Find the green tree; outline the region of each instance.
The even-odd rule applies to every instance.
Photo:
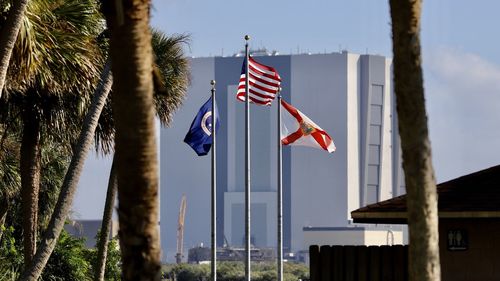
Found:
[[[162,278],[169,281],[190,281],[209,280],[210,276],[210,264],[177,264],[164,266]],[[218,262],[217,280],[224,281],[241,281],[245,280],[244,271],[244,264],[241,262]],[[261,262],[252,264],[252,280],[259,281],[272,281],[277,280],[277,270],[276,263],[272,262]],[[284,281],[293,281],[309,279],[308,267],[304,264],[286,262],[288,263],[284,263]]]
[[[88,252],[89,250],[85,248],[84,239],[79,239],[73,237],[65,231],[62,231],[55,250],[48,263],[43,273],[42,278],[44,280],[74,280],[89,281],[91,280],[90,276],[91,268],[90,260],[86,259],[90,256]]]
[[[420,41],[420,26],[421,0],[390,0],[390,11],[392,19],[392,27],[394,62],[394,70],[395,90],[399,129],[401,141],[403,164],[407,193],[409,236],[409,274],[410,280],[428,281],[440,281],[440,270],[438,226],[437,192],[432,164],[431,145],[429,140],[423,83],[422,64]]]
[[[16,41],[11,59],[13,67],[9,68],[7,85],[3,97],[5,106],[0,114],[7,114],[12,111],[19,112],[22,125],[21,150],[21,190],[23,206],[23,223],[25,263],[29,264],[36,250],[38,218],[38,198],[40,183],[41,141],[55,141],[62,145],[71,143],[79,126],[83,110],[88,102],[88,97],[98,73],[101,57],[95,40],[102,25],[99,20],[97,5],[91,0],[50,1],[46,0],[35,0],[30,2]]]
[[[31,264],[26,267],[21,277],[21,280],[37,280],[41,274],[49,259],[56,244],[70,210],[71,205],[75,194],[78,180],[83,167],[84,161],[91,143],[100,113],[106,101],[106,96],[109,91],[103,89],[112,82],[101,80],[101,84],[94,96],[92,104],[86,116],[76,145],[75,152],[72,157],[68,168],[52,215],[46,232],[40,244],[40,248],[37,252]],[[109,71],[106,66],[104,72]]]
[[[58,236],[63,226],[70,209],[84,161],[91,144],[92,137],[95,131],[96,148],[108,154],[112,149],[112,145],[114,133],[114,123],[110,107],[105,104],[111,88],[112,78],[109,61],[105,67],[91,105],[84,122],[77,145],[69,167],[47,232],[42,241],[40,250],[35,257],[35,261],[23,274],[23,278],[31,278],[36,279],[42,271],[55,245]],[[175,36],[168,38],[158,32],[154,32],[154,41],[161,55],[155,61],[154,68],[159,75],[156,80],[155,103],[157,114],[162,124],[169,123],[172,112],[180,105],[188,83],[187,62],[183,55],[181,44],[186,40],[186,36]],[[102,228],[100,241],[98,245],[98,256],[94,278],[102,280],[106,261],[106,249],[115,191],[113,187],[114,183],[114,167],[110,177]]]
[[[41,166],[43,177],[41,178],[40,201],[40,219],[38,227],[42,232],[46,226],[45,222],[49,216],[54,205],[58,192],[59,187],[64,175],[70,157],[65,149],[51,143],[44,143],[42,146],[42,157]],[[89,270],[90,260],[87,256],[87,249],[85,249],[82,240],[71,237],[66,233],[63,234],[64,239],[60,239],[52,258],[48,264],[48,268],[42,276],[43,280],[75,280],[74,276],[91,276]],[[9,207],[8,215],[2,228],[4,231],[4,235],[0,242],[0,272],[2,272],[2,276],[0,280],[16,280],[23,266],[23,260],[21,224],[17,218],[21,216],[20,199],[20,194],[14,192]],[[12,178],[19,177],[19,168],[10,170]],[[8,140],[12,139],[12,143],[16,143],[12,133],[9,138],[5,139],[4,146],[8,144]],[[16,157],[14,166],[18,166],[19,161]],[[2,169],[4,163],[0,162]]]

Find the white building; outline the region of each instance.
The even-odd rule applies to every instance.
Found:
[[[307,250],[312,236],[304,232],[311,228],[340,229],[350,226],[350,211],[370,203],[390,198],[403,192],[399,144],[397,131],[391,73],[392,61],[382,56],[364,55],[343,52],[329,54],[256,56],[256,61],[275,67],[282,78],[282,94],[285,100],[299,109],[331,135],[338,150],[331,155],[324,151],[305,147],[285,147],[283,153],[284,221],[284,248],[292,252]],[[184,106],[175,114],[171,128],[161,129],[161,238],[164,261],[171,261],[175,255],[177,216],[182,193],[187,195],[187,206],[184,237],[185,249],[203,242],[209,246],[210,238],[210,156],[199,157],[182,141],[199,107],[210,97],[210,79],[217,80],[217,103],[221,121],[217,146],[218,168],[217,221],[217,245],[228,243],[232,246],[243,246],[244,230],[244,104],[236,100],[235,95],[244,57],[216,57],[212,58],[195,58],[191,60],[192,82]],[[276,105],[275,101],[271,107],[251,105],[251,134],[252,242],[259,247],[276,247]]]

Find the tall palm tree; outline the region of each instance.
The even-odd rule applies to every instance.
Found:
[[[83,110],[89,102],[89,94],[98,75],[101,55],[95,40],[102,26],[96,4],[93,0],[51,0],[33,0],[29,4],[13,50],[12,65],[9,69],[3,100],[4,108],[0,111],[0,115],[17,110],[20,114],[23,126],[21,144],[21,189],[23,208],[23,226],[25,263],[29,264],[36,250],[37,232],[38,197],[40,182],[41,140],[46,139],[68,144],[73,142],[80,123]]]
[[[113,63],[112,69],[114,77],[112,105],[116,131],[115,141],[116,165],[118,177],[119,217],[120,229],[119,234],[122,257],[122,280],[158,280],[160,276],[160,251],[158,221],[158,169],[154,127],[153,74],[153,60],[149,22],[151,1],[145,0],[124,0],[122,1],[102,1],[103,9],[111,34],[110,52]]]
[[[171,120],[172,115],[181,104],[186,93],[186,89],[189,81],[188,66],[188,62],[184,54],[182,47],[182,43],[186,42],[187,37],[182,35],[167,37],[161,31],[153,30],[152,35],[152,44],[155,61],[154,68],[157,74],[155,79],[154,96],[155,112],[162,126],[168,126]],[[113,163],[110,174],[108,184],[101,228],[97,245],[97,249],[98,253],[95,268],[95,276],[94,280],[104,280],[105,268],[108,242],[110,234],[111,222],[112,215],[117,189],[116,169],[115,158],[113,158]],[[103,151],[109,148],[104,144],[110,142],[106,139],[105,141],[99,140],[104,137],[108,138],[114,135],[112,120],[107,119],[104,128],[109,128],[110,130],[100,130],[97,139],[103,146]],[[109,113],[104,116],[113,116]]]
[[[106,100],[111,88],[112,80],[109,59],[101,76],[101,80],[97,89],[80,134],[79,140],[66,175],[58,200],[47,231],[36,254],[33,262],[30,267],[26,269],[22,276],[22,280],[35,280],[39,277],[53,250],[66,218],[74,196],[84,160],[90,147],[92,138],[95,131],[95,138],[96,148],[106,153],[110,153],[113,147],[114,135],[114,122],[112,116],[111,108]],[[189,79],[187,61],[184,57],[181,44],[186,41],[186,36],[175,36],[167,38],[159,32],[153,31],[153,43],[157,54],[153,68],[157,74],[155,81],[155,93],[154,97],[157,115],[163,125],[169,123],[173,112],[179,107],[186,90]],[[107,238],[109,234],[110,221],[115,194],[114,187],[116,180],[112,169],[106,200],[105,215],[110,216],[105,220],[104,226],[101,230],[101,236],[107,237],[99,242],[98,272],[97,276],[101,276],[104,272],[107,243]]]
[[[33,262],[27,266],[21,276],[20,280],[38,280],[51,254],[54,249],[67,217],[75,194],[79,177],[83,168],[84,161],[91,145],[94,134],[100,114],[105,104],[112,82],[110,74],[110,64],[107,63],[101,76],[101,80],[98,86],[88,113],[87,113],[77,142],[75,148],[75,152],[72,157],[67,171],[52,215],[46,231],[38,249],[33,259]]]
[[[14,46],[20,29],[22,25],[22,21],[28,4],[28,0],[13,0],[9,13],[6,20],[2,25],[0,32],[0,97],[2,96],[2,92],[4,87],[8,68]]]
[[[427,116],[425,108],[420,40],[420,26],[421,0],[390,0],[390,5],[392,24],[395,88],[398,118],[408,203],[409,247],[409,272],[410,280],[429,281],[440,281],[440,266],[438,236],[438,219],[436,186],[432,164],[431,147],[428,135]]]

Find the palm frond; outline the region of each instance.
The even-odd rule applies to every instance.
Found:
[[[187,88],[190,82],[189,69],[189,62],[183,50],[183,45],[189,43],[189,37],[186,35],[179,35],[167,36],[163,33],[157,30],[153,29],[152,36],[152,43],[154,54],[154,58],[155,66],[161,74],[161,87],[156,87],[154,97],[155,106],[156,110],[156,114],[163,126],[167,126],[171,121],[174,112],[181,106],[187,92]]]
[[[7,89],[11,89],[20,92],[24,92],[29,88],[45,89],[50,94],[60,95],[76,89],[84,90],[92,87],[102,61],[100,51],[96,43],[97,36],[104,27],[101,20],[97,4],[94,0],[32,0],[29,4],[14,50],[9,70]]]
[[[177,35],[167,36],[160,31],[152,29],[152,44],[155,64],[154,68],[157,74],[155,81],[154,103],[157,116],[163,126],[167,126],[171,122],[174,112],[181,106],[187,92],[187,88],[190,82],[189,67],[189,61],[184,53],[183,46],[189,44],[189,37],[186,35]],[[112,152],[114,147],[114,121],[110,102],[108,101],[101,114],[95,136],[95,145],[96,151],[105,154]]]
[[[43,138],[44,142],[55,142],[65,146],[67,151],[71,152],[71,146],[80,131],[84,115],[90,103],[90,96],[97,81],[103,62],[103,55],[99,47],[98,38],[104,29],[104,23],[98,9],[98,3],[94,0],[31,0],[16,43],[11,60],[5,92],[0,101],[0,120],[6,120],[8,114],[15,111],[19,112],[28,107],[35,107],[41,121]]]

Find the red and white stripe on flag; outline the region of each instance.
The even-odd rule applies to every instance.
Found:
[[[304,114],[294,107],[283,100],[281,100],[282,112],[281,139],[283,145],[291,145],[306,146],[323,149],[330,153],[334,152],[336,148],[332,139],[328,134]]]
[[[249,59],[249,98],[251,102],[260,105],[266,105],[270,106],[276,95],[280,87],[281,79],[275,68],[258,63],[251,56]],[[239,82],[237,94],[236,98],[241,101],[245,101],[245,87],[246,65],[244,61]]]

